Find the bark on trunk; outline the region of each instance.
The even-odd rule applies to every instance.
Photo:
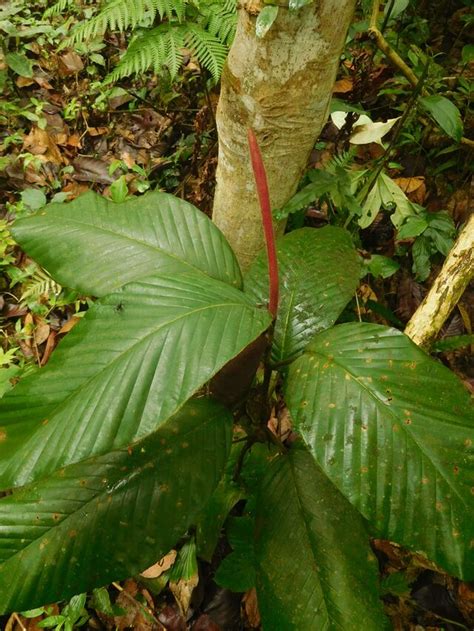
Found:
[[[236,35],[222,78],[221,95],[217,112],[217,122],[219,137],[219,156],[213,218],[233,247],[242,266],[245,270],[263,244],[260,214],[247,148],[247,127],[255,129],[266,166],[273,209],[281,207],[294,193],[308,160],[309,154],[327,118],[328,107],[342,49],[355,6],[355,0],[318,0],[297,11],[290,11],[285,7],[280,7],[277,19],[263,39],[256,38],[255,22],[262,5],[246,0],[240,11]]]

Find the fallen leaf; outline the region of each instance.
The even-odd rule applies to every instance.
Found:
[[[414,176],[416,177],[402,178],[395,178],[394,181],[403,191],[412,202],[423,205],[426,195],[426,189],[425,178],[422,176]]]
[[[83,70],[84,66],[81,58],[78,54],[73,51],[68,51],[70,52],[65,53],[59,57],[58,69],[60,76],[64,77],[65,76],[76,74]]]
[[[72,316],[72,317],[68,319],[65,323],[60,329],[58,333],[63,334],[68,332],[82,319],[76,316]]]
[[[115,181],[114,177],[110,175],[108,169],[109,165],[103,161],[98,159],[83,157],[75,158],[72,163],[75,171],[74,178],[80,181],[91,182],[96,182],[104,184],[111,184]]]
[[[104,126],[102,127],[90,127],[86,130],[89,135],[94,137],[106,134],[108,132],[108,128]]]
[[[176,550],[172,550],[160,560],[156,563],[141,573],[140,575],[145,578],[152,579],[158,578],[174,564],[177,554]]]
[[[70,201],[76,198],[80,195],[90,190],[86,184],[81,184],[75,181],[67,183],[62,189],[62,192],[67,194]]]
[[[45,321],[40,321],[36,324],[33,335],[35,344],[38,346],[45,342],[48,338],[50,333],[50,327]]]
[[[259,612],[256,590],[257,589],[253,588],[244,595],[243,600],[243,604],[248,623],[251,628],[259,628],[261,623],[260,613]]]
[[[50,357],[50,356],[56,345],[56,332],[51,331],[46,342],[45,351],[44,349],[43,355],[41,359],[40,365],[43,366],[46,364]]]
[[[15,81],[15,83],[19,88],[28,87],[35,83],[34,78],[19,76]]]
[[[346,94],[352,91],[353,87],[353,82],[351,78],[344,77],[346,78],[339,79],[334,85],[333,90],[333,94]]]
[[[23,148],[29,150],[29,152],[40,157],[43,156],[45,161],[57,164],[61,164],[63,161],[61,154],[54,140],[46,130],[39,129],[38,127],[33,127],[29,134],[25,137],[24,141]]]
[[[193,592],[199,581],[199,577],[197,573],[189,579],[181,579],[176,582],[170,582],[169,585],[170,589],[173,594],[183,616],[186,617],[190,604]]]

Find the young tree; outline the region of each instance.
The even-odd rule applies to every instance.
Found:
[[[293,10],[292,5],[301,6],[305,2],[282,2],[275,21],[263,38],[256,31],[257,17],[265,5],[258,0],[245,0],[240,10],[236,35],[222,77],[221,94],[217,114],[219,138],[219,156],[213,219],[231,244],[243,269],[247,267],[263,244],[259,210],[249,163],[246,131],[249,126],[255,129],[267,170],[273,208],[283,205],[295,191],[308,159],[309,154],[327,118],[329,103],[342,48],[355,6],[355,0],[319,0]]]

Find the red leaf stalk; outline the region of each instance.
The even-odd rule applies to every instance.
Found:
[[[270,296],[268,309],[273,318],[276,319],[279,297],[279,287],[278,266],[276,250],[268,185],[265,168],[257,139],[253,130],[249,127],[248,132],[248,141],[252,166],[261,210],[263,227],[266,245],[268,260]]]

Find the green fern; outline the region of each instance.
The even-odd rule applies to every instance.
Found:
[[[200,4],[200,11],[203,18],[201,25],[212,35],[218,38],[221,42],[230,46],[235,36],[236,20],[236,0],[225,0],[224,3],[213,0]]]
[[[36,302],[43,296],[49,297],[51,295],[57,296],[62,292],[62,287],[52,279],[46,271],[39,267],[28,280],[23,284],[23,292],[20,299],[20,303],[23,304],[30,302]]]
[[[171,19],[176,18],[181,22],[184,17],[187,0],[111,0],[101,10],[98,14],[88,21],[78,25],[71,34],[69,40],[70,44],[80,41],[94,38],[105,33],[106,30],[115,30],[122,31],[135,28],[146,20],[151,23],[158,17]]]
[[[215,82],[219,80],[229,47],[235,34],[236,16],[236,0],[202,0],[196,3],[189,0],[110,0],[92,19],[77,26],[68,39],[69,44],[101,36],[107,29],[122,31],[135,29],[145,24],[153,24],[158,18],[162,21],[160,25],[139,34],[132,41],[118,65],[106,79],[106,83],[134,74],[140,74],[149,70],[158,74],[167,69],[172,79],[176,77],[183,63],[183,48],[189,49],[203,68],[208,69]],[[57,4],[67,2],[72,0],[60,0]]]
[[[351,167],[355,159],[358,150],[354,147],[350,147],[348,150],[344,151],[340,154],[334,155],[328,162],[325,167],[325,170],[333,174],[335,173],[338,167],[347,170]]]
[[[183,49],[187,48],[194,54],[201,65],[209,71],[215,81],[219,79],[228,50],[225,45],[207,31],[194,23],[188,22],[183,24],[171,23],[165,23],[137,38],[129,47],[119,64],[106,80],[113,81],[133,73],[138,74],[151,70],[159,75],[166,67],[172,79],[176,77],[182,65],[183,59]]]
[[[196,24],[188,23],[186,36],[185,40],[187,45],[195,55],[200,64],[209,71],[215,81],[218,81],[227,56],[228,50],[227,46],[220,41],[212,34]]]
[[[43,15],[43,18],[49,18],[58,15],[62,13],[72,5],[74,4],[76,0],[58,0],[57,2],[46,10]]]
[[[181,51],[184,47],[184,34],[182,25],[177,25],[165,23],[137,38],[128,48],[118,65],[107,78],[107,81],[113,81],[131,74],[139,74],[151,69],[155,74],[160,74],[166,67],[172,78],[176,77],[182,64],[183,56]]]

